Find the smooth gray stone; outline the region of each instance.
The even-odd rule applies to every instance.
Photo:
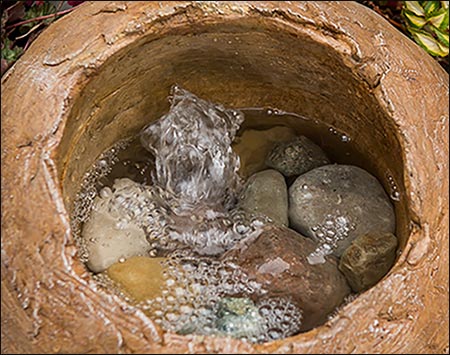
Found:
[[[280,172],[287,177],[297,176],[313,169],[331,163],[321,148],[305,136],[300,136],[288,142],[281,142],[274,146],[266,158],[266,165]]]
[[[341,256],[343,252],[357,236],[372,232],[381,233],[395,233],[395,216],[393,207],[388,196],[377,179],[366,171],[356,166],[342,165],[324,165],[298,177],[289,190],[289,215],[290,227],[304,235],[310,237],[321,245],[328,244],[332,248],[334,255]]]
[[[260,172],[253,174],[248,180],[241,195],[238,206],[244,210],[253,213],[265,215],[270,218],[276,223],[280,225],[287,226],[289,222],[288,219],[288,199],[287,188],[284,177],[280,173],[275,170],[265,170]]]

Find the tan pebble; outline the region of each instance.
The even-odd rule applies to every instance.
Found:
[[[109,277],[130,296],[138,302],[160,296],[164,282],[163,275],[163,263],[166,259],[161,257],[153,258],[140,256],[136,256],[128,259],[122,263],[116,263],[109,267],[106,272]]]

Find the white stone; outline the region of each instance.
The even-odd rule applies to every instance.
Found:
[[[114,192],[110,194],[102,194],[104,197],[96,197],[90,218],[85,224],[82,231],[82,236],[86,242],[86,247],[88,254],[88,258],[87,265],[92,272],[101,272],[122,258],[126,259],[133,256],[146,255],[151,249],[150,245],[147,241],[143,230],[135,223],[127,219],[127,216],[121,215],[120,210],[109,208],[111,204],[111,199],[115,198],[119,192],[124,195],[131,195],[131,192],[139,191],[138,184],[128,179],[117,179],[113,187]]]

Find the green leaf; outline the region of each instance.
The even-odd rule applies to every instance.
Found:
[[[13,62],[17,60],[20,55],[22,54],[23,50],[22,48],[18,46],[14,46],[10,49],[12,42],[8,39],[6,39],[4,43],[4,48],[2,48],[1,53],[1,58],[2,58],[9,62]]]
[[[425,16],[425,12],[421,5],[420,5],[418,1],[405,1],[404,3],[407,10],[408,10],[418,16]]]
[[[34,5],[26,11],[25,15],[25,19],[32,19],[38,17],[43,16],[54,13],[56,11],[56,7],[51,3],[47,1],[43,4],[39,6]]]
[[[405,11],[403,12],[404,16],[408,22],[409,25],[415,28],[421,29],[427,22],[423,17],[419,17],[408,11]]]
[[[441,32],[438,28],[433,28],[432,26],[432,29],[435,34],[440,42],[447,47],[449,47],[449,34]]]
[[[51,3],[46,1],[43,5],[38,6],[34,5],[26,11],[24,19],[32,19],[47,15],[52,14],[56,12],[56,7]],[[34,21],[27,24],[23,25],[25,27],[24,29],[26,33],[30,28],[34,27],[37,23],[38,22]],[[54,19],[56,18],[52,18],[52,22]]]
[[[443,20],[440,26],[439,27],[440,29],[448,32],[449,30],[449,13],[448,8],[445,12],[445,15]]]
[[[412,33],[414,38],[417,43],[429,53],[434,56],[438,56],[443,57],[447,56],[449,53],[449,49],[442,45],[434,38],[429,34],[425,32],[419,31],[413,31]]]
[[[439,9],[440,5],[440,1],[425,1],[423,7],[427,16],[431,15],[432,13],[438,9]]]
[[[427,17],[440,8],[440,2],[438,1],[424,1],[423,4],[423,8],[425,12]]]
[[[434,25],[436,27],[440,28],[446,19],[447,16],[447,26],[448,24],[448,11],[444,9],[441,9],[433,14],[432,16],[428,18],[428,21]]]

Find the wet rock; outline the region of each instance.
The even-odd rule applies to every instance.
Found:
[[[346,277],[351,287],[355,292],[359,292],[369,288],[374,285],[387,273],[394,263],[396,255],[396,250],[398,242],[396,237],[390,233],[371,233],[357,237],[343,253],[339,264],[339,268]]]
[[[237,338],[249,338],[259,336],[264,331],[263,324],[263,319],[259,313],[258,308],[249,298],[239,298],[227,297],[220,300],[218,307],[216,325],[217,330],[222,334],[231,336]]]
[[[241,267],[243,271],[247,273],[250,279],[262,284],[267,291],[267,297],[282,297],[288,299],[303,312],[303,319],[300,330],[308,330],[326,321],[327,315],[343,302],[345,296],[351,292],[344,275],[338,270],[336,257],[328,256],[325,263],[317,265],[310,265],[307,260],[307,256],[316,249],[316,244],[311,239],[306,238],[287,228],[272,226],[267,228],[252,242],[241,244],[228,252],[222,257],[232,261]]]
[[[331,163],[321,148],[305,136],[300,136],[287,142],[282,142],[275,145],[266,158],[266,165],[280,172],[287,177],[297,176],[318,167],[329,164]]]
[[[138,255],[146,255],[150,250],[150,246],[145,237],[144,231],[123,212],[127,206],[120,207],[121,201],[126,202],[127,198],[132,199],[141,194],[140,185],[128,179],[117,179],[112,190],[106,186],[100,193],[100,196],[96,197],[94,201],[94,205],[89,219],[85,224],[82,231],[82,236],[86,243],[86,249],[88,253],[88,258],[87,265],[92,272],[99,272],[103,271],[111,265],[115,263],[121,258],[127,258]]]
[[[237,137],[233,143],[232,147],[235,152],[240,158],[240,167],[239,172],[242,177],[246,178],[255,173],[263,170],[267,168],[265,161],[267,155],[276,143],[291,140],[296,136],[295,132],[290,128],[282,126],[278,126],[265,130],[257,130],[249,129],[244,131],[240,137]]]
[[[275,170],[265,170],[260,172],[253,174],[248,180],[241,195],[239,203],[239,207],[246,211],[265,215],[271,218],[275,223],[286,226],[288,225],[288,199],[287,188],[284,177],[280,173]]]
[[[161,295],[162,290],[165,285],[163,275],[163,262],[166,258],[155,258],[139,256],[134,256],[124,261],[123,263],[119,262],[112,265],[108,268],[106,272],[110,279],[114,281],[124,291],[136,301],[138,302],[157,297]]]
[[[357,236],[372,232],[383,233],[393,233],[395,229],[395,217],[393,207],[384,189],[375,177],[359,167],[346,165],[327,165],[315,169],[299,176],[289,190],[289,216],[290,226],[302,234],[310,237],[335,255],[340,257],[343,252]]]
[[[83,235],[87,240],[88,259],[87,264],[88,268],[94,272],[101,272],[121,258],[127,258],[134,255],[145,255],[150,249],[149,244],[142,229],[131,223],[121,229],[116,228],[118,221],[105,213],[93,211],[91,217],[84,227]]]

